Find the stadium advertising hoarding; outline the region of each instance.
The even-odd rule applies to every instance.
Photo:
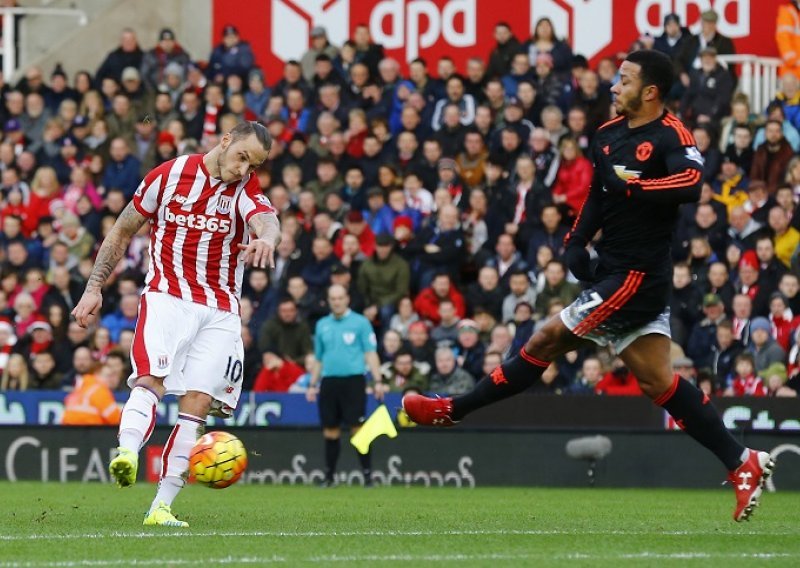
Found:
[[[396,439],[378,438],[373,445],[374,482],[379,485],[473,488],[485,486],[546,486],[579,487],[588,485],[588,462],[567,457],[566,442],[584,434],[573,432],[483,432],[456,430],[405,430]],[[0,480],[30,480],[54,482],[109,482],[107,465],[114,453],[115,431],[110,428],[58,428],[0,427]],[[603,487],[718,487],[725,473],[711,454],[679,432],[642,433],[606,432],[612,444],[611,454],[596,467],[596,485]],[[318,484],[325,476],[318,429],[268,430],[256,428],[243,428],[236,431],[249,451],[249,466],[243,477],[244,483],[295,485]],[[777,453],[778,466],[773,486],[779,490],[800,489],[800,448],[796,437],[783,433],[743,435],[745,444]],[[156,481],[160,467],[160,452],[170,430],[158,427],[143,455],[139,471],[141,481]],[[342,453],[339,483],[359,486],[363,481],[354,452],[345,447]]]
[[[509,428],[514,429],[567,429],[582,430],[607,429],[645,431],[657,431],[675,428],[665,413],[644,397],[614,397],[521,395],[480,410],[466,420],[463,426],[473,429]],[[241,427],[246,426],[315,427],[319,425],[317,405],[306,401],[304,394],[262,393],[249,393],[241,401],[232,420],[209,419],[210,426]],[[748,431],[800,431],[800,406],[795,399],[747,398],[719,398],[714,401],[729,429]],[[59,425],[63,414],[65,393],[61,391],[40,391],[18,392],[0,392],[0,426],[33,425]],[[175,424],[178,412],[176,399],[169,397],[157,407],[157,425]],[[393,416],[401,406],[400,394],[389,394],[385,400]],[[127,393],[117,393],[117,400],[120,405],[127,399]],[[373,398],[369,400],[369,413],[377,406]]]
[[[236,25],[242,37],[252,43],[258,64],[266,70],[268,82],[273,83],[280,78],[283,61],[300,58],[309,45],[310,30],[315,26],[324,26],[332,43],[340,46],[351,34],[356,25],[363,23],[369,26],[373,41],[384,45],[387,55],[406,63],[419,56],[428,60],[434,74],[436,58],[450,55],[463,73],[468,57],[476,55],[487,57],[494,45],[493,28],[497,21],[508,21],[518,38],[527,38],[536,20],[546,16],[553,21],[559,37],[569,37],[574,51],[585,55],[592,61],[626,51],[635,39],[645,33],[660,35],[664,16],[674,11],[693,32],[699,31],[701,12],[713,8],[719,15],[718,29],[733,39],[738,52],[772,56],[777,55],[774,37],[777,9],[783,0],[405,0],[253,0],[242,4],[215,0],[213,6],[212,44],[218,43],[223,27],[228,24]]]

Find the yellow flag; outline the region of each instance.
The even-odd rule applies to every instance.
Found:
[[[382,403],[364,423],[357,433],[351,439],[351,444],[356,448],[359,453],[364,454],[368,453],[371,444],[379,435],[386,434],[389,438],[394,438],[398,435],[397,431],[386,406]]]

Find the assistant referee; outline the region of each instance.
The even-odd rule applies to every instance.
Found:
[[[319,320],[315,328],[314,351],[315,360],[311,370],[311,380],[307,395],[308,402],[314,402],[319,394],[319,411],[325,445],[326,478],[322,485],[329,487],[336,485],[335,475],[340,449],[341,425],[349,426],[353,435],[359,430],[365,419],[367,395],[365,373],[368,368],[376,384],[381,382],[380,363],[377,353],[377,340],[371,325],[365,317],[352,311],[349,307],[350,298],[346,289],[340,285],[332,285],[328,291],[328,301],[331,314]],[[371,486],[371,455],[358,453],[366,486]],[[382,399],[382,389],[375,388],[376,399]]]

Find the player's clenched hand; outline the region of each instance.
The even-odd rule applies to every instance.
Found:
[[[86,290],[77,304],[71,313],[79,325],[84,328],[88,327],[99,313],[102,306],[102,294],[98,291],[90,290]]]
[[[243,259],[245,263],[257,268],[274,268],[274,259],[275,245],[264,240],[260,239],[256,239],[245,245],[240,243],[238,246],[244,253]]]

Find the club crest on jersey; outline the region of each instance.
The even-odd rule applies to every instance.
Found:
[[[343,339],[345,343],[345,344],[350,345],[355,341],[356,335],[355,333],[351,332],[344,332],[343,335]]]
[[[648,160],[651,156],[654,149],[653,145],[650,141],[646,141],[639,144],[636,149],[636,156],[637,160],[643,162]]]
[[[187,196],[176,194],[172,199],[172,201],[182,205],[186,203],[187,199],[188,199]]]
[[[232,197],[230,196],[220,196],[217,206],[217,210],[219,214],[225,215],[229,214],[231,209],[231,205]]]
[[[158,358],[157,363],[157,367],[162,370],[166,368],[167,367],[169,363],[168,356],[164,355],[160,355]]]

